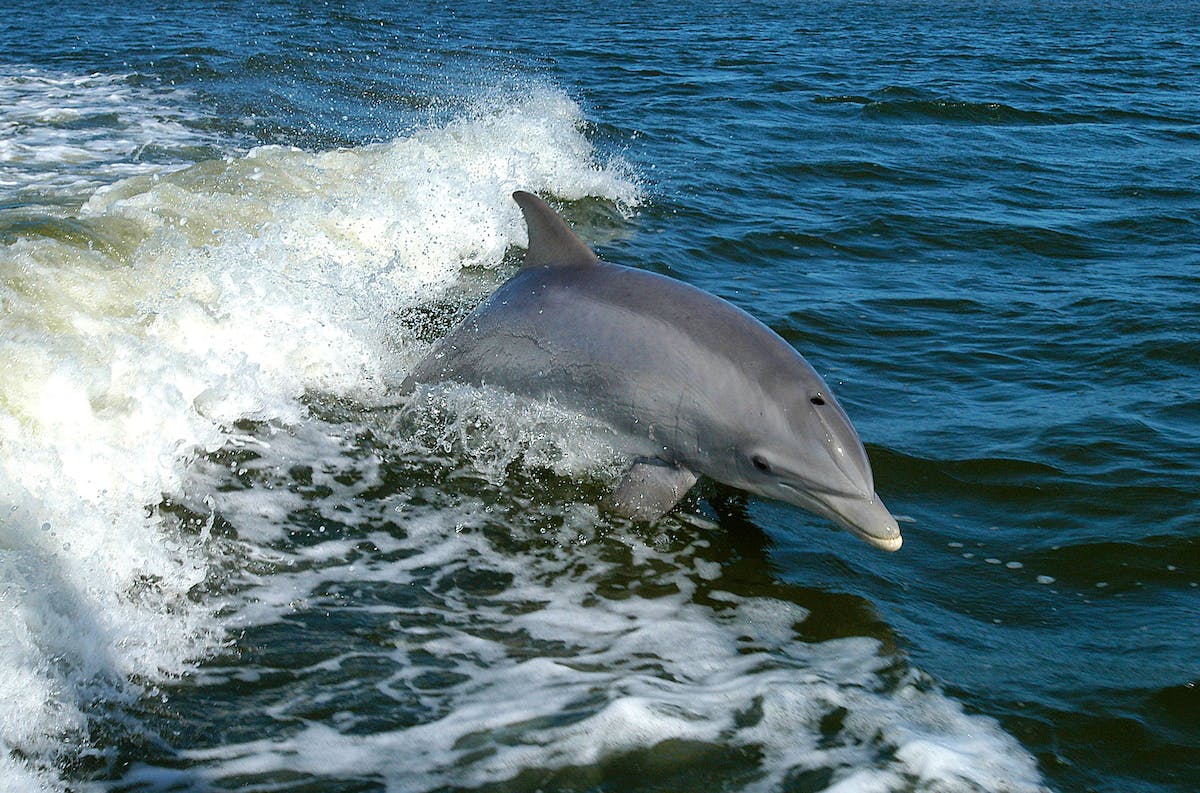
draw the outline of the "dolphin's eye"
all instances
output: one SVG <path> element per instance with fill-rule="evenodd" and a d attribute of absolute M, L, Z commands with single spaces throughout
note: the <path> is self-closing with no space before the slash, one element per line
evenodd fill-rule
<path fill-rule="evenodd" d="M 755 468 L 760 471 L 765 473 L 771 471 L 771 466 L 761 455 L 754 455 L 751 461 Z"/>
<path fill-rule="evenodd" d="M 821 406 L 826 404 L 824 397 L 819 393 L 810 397 L 810 403 L 817 406 Z"/>

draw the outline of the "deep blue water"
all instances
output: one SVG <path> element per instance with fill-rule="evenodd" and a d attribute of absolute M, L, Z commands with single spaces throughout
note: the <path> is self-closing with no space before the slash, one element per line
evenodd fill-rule
<path fill-rule="evenodd" d="M 7 700 L 0 740 L 12 789 L 452 790 L 1009 790 L 1190 791 L 1200 788 L 1200 90 L 1200 19 L 1187 3 L 668 3 L 611 6 L 268 3 L 9 8 L 0 19 L 0 449 L 0 582 Z M 683 512 L 656 529 L 620 525 L 589 510 L 603 491 L 599 458 L 560 417 L 455 395 L 437 416 L 378 410 L 421 348 L 515 267 L 520 231 L 508 191 L 542 191 L 606 259 L 675 276 L 737 303 L 793 342 L 834 388 L 869 449 L 880 494 L 904 521 L 905 548 L 886 556 L 804 512 L 704 484 Z"/>

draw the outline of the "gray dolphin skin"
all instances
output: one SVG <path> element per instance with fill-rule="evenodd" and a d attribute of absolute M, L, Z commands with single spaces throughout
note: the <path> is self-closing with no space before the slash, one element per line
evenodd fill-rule
<path fill-rule="evenodd" d="M 477 386 L 488 385 L 534 399 L 550 399 L 601 420 L 617 431 L 632 466 L 603 506 L 623 516 L 653 522 L 673 507 L 701 475 L 750 492 L 795 505 L 830 519 L 878 548 L 894 552 L 903 544 L 898 525 L 875 493 L 872 472 L 861 441 L 834 395 L 816 372 L 786 341 L 742 310 L 702 290 L 661 275 L 601 261 L 547 204 L 529 192 L 513 194 L 524 215 L 530 238 L 523 267 L 429 351 L 400 387 L 406 394 L 419 383 L 455 382 Z"/>

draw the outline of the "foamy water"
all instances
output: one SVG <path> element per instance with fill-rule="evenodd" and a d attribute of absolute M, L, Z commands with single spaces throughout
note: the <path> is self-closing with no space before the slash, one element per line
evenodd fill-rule
<path fill-rule="evenodd" d="M 169 86 L 157 87 L 135 81 L 131 75 L 73 74 L 28 67 L 0 66 L 0 183 L 0 195 L 8 199 L 19 197 L 23 204 L 76 204 L 91 190 L 121 178 L 157 170 L 219 151 L 222 142 L 201 128 L 202 112 L 191 108 L 187 93 Z"/>
<path fill-rule="evenodd" d="M 429 461 L 428 441 L 402 430 L 387 450 L 361 444 L 366 427 L 310 420 L 299 433 L 263 432 L 226 466 L 224 457 L 194 469 L 198 491 L 212 494 L 214 509 L 237 527 L 256 574 L 237 569 L 229 621 L 249 648 L 282 630 L 293 637 L 304 667 L 288 672 L 298 680 L 255 716 L 279 726 L 273 738 L 222 743 L 186 752 L 186 769 L 138 766 L 123 781 L 130 785 L 262 786 L 317 780 L 348 785 L 372 780 L 399 791 L 481 786 L 515 779 L 533 788 L 578 767 L 635 762 L 650 747 L 666 747 L 665 780 L 703 762 L 747 763 L 741 790 L 776 790 L 807 774 L 834 790 L 1041 791 L 1033 759 L 990 719 L 973 716 L 871 637 L 850 637 L 813 643 L 798 637 L 808 612 L 794 603 L 732 591 L 712 546 L 722 530 L 673 518 L 650 534 L 601 520 L 590 502 L 569 500 L 547 506 L 541 485 L 486 483 L 497 446 L 507 447 L 528 471 L 555 465 L 562 457 L 547 447 L 547 438 L 586 437 L 593 429 L 549 408 L 539 419 L 472 436 L 476 421 L 463 394 L 453 394 L 444 420 L 420 419 L 453 430 L 452 453 L 427 465 L 434 481 L 474 481 L 482 491 L 463 496 L 411 476 L 409 489 L 389 488 L 414 457 Z M 269 653 L 248 664 L 213 665 L 201 671 L 196 684 L 218 690 L 280 674 L 279 655 Z M 312 646 L 333 612 L 346 640 L 336 646 Z M 366 692 L 389 703 L 380 708 L 355 709 Z M 307 466 L 303 489 L 294 486 L 297 464 Z M 515 405 L 503 400 L 492 404 L 506 417 Z"/>
<path fill-rule="evenodd" d="M 172 172 L 156 170 L 103 187 L 89 198 L 68 231 L 22 236 L 0 250 L 0 447 L 0 548 L 0 740 L 5 746 L 0 777 L 53 788 L 57 764 L 88 732 L 88 717 L 98 703 L 118 703 L 140 695 L 156 681 L 181 674 L 222 640 L 224 628 L 202 590 L 212 559 L 205 536 L 166 527 L 155 505 L 181 491 L 189 460 L 230 443 L 239 419 L 297 424 L 307 415 L 301 400 L 307 391 L 371 401 L 402 375 L 404 359 L 415 353 L 393 320 L 398 310 L 448 289 L 463 266 L 493 267 L 524 232 L 508 194 L 518 186 L 576 197 L 592 194 L 632 203 L 638 191 L 623 173 L 594 161 L 577 106 L 557 92 L 539 91 L 478 107 L 448 125 L 375 147 L 320 153 L 266 147 Z M 39 139 L 31 127 L 91 105 L 98 84 L 116 113 L 143 113 L 139 97 L 119 92 L 120 79 L 21 78 L 6 87 L 17 103 L 3 122 L 18 132 L 8 151 L 22 151 L 21 136 Z M 46 146 L 8 182 L 20 190 L 54 167 L 69 173 L 82 161 L 85 181 L 118 174 L 132 142 L 183 128 L 141 126 L 125 141 L 58 152 Z M 86 95 L 57 98 L 74 85 Z"/>

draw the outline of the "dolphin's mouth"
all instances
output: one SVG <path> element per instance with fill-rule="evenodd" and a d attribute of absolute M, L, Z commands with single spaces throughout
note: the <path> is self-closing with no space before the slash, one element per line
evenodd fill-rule
<path fill-rule="evenodd" d="M 894 552 L 902 546 L 903 539 L 897 522 L 874 492 L 870 496 L 807 492 L 784 482 L 779 482 L 783 489 L 794 495 L 789 501 L 831 519 L 838 525 L 872 545 L 885 551 Z"/>
<path fill-rule="evenodd" d="M 876 494 L 872 493 L 869 499 L 862 498 L 822 497 L 830 510 L 830 517 L 846 529 L 873 545 L 885 551 L 894 552 L 901 547 L 903 541 L 898 524 Z"/>
<path fill-rule="evenodd" d="M 874 546 L 882 550 L 890 552 L 894 552 L 900 549 L 903 544 L 903 537 L 899 532 L 898 527 L 894 536 L 886 537 L 877 536 L 858 531 L 851 527 L 847 527 L 857 536 Z"/>

